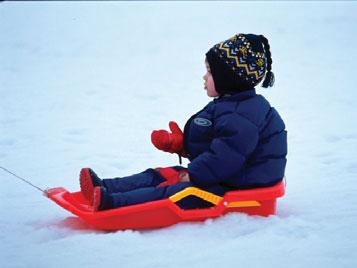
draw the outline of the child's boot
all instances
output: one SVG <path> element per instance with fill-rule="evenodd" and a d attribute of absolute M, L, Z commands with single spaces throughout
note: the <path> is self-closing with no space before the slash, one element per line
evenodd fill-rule
<path fill-rule="evenodd" d="M 94 188 L 93 195 L 93 201 L 92 206 L 93 204 L 93 210 L 96 211 L 104 210 L 112 208 L 112 201 L 110 196 L 107 192 L 106 188 L 97 186 L 97 187 Z"/>
<path fill-rule="evenodd" d="M 81 191 L 86 199 L 92 204 L 93 202 L 93 197 L 94 187 L 99 186 L 103 186 L 103 182 L 102 181 L 92 169 L 88 168 L 82 168 L 80 172 L 80 187 Z"/>

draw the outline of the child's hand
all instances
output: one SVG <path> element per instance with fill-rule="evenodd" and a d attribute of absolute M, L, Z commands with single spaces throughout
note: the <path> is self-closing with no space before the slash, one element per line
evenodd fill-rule
<path fill-rule="evenodd" d="M 165 151 L 165 152 L 176 153 L 180 154 L 183 150 L 183 133 L 181 129 L 179 127 L 176 122 L 172 121 L 169 122 L 169 127 L 171 131 L 171 133 L 165 130 L 161 130 L 153 131 L 151 134 L 151 140 L 153 144 L 157 149 Z"/>
<path fill-rule="evenodd" d="M 180 182 L 186 182 L 190 181 L 187 169 L 183 169 L 179 171 L 178 171 L 171 167 L 168 167 L 164 168 L 156 168 L 156 171 L 160 173 L 160 174 L 165 180 L 165 181 L 159 184 L 158 187 L 167 186 Z"/>
<path fill-rule="evenodd" d="M 189 182 L 190 180 L 189 173 L 187 172 L 181 172 L 179 176 L 180 183 L 181 182 Z"/>

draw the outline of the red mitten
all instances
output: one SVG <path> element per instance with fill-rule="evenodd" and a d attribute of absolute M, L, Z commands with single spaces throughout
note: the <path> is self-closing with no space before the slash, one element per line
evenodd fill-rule
<path fill-rule="evenodd" d="M 181 129 L 179 127 L 176 122 L 172 121 L 169 122 L 169 127 L 171 131 L 171 133 L 165 130 L 161 130 L 153 131 L 151 134 L 151 140 L 153 144 L 157 149 L 172 153 L 177 153 L 179 154 L 183 152 L 183 133 Z"/>

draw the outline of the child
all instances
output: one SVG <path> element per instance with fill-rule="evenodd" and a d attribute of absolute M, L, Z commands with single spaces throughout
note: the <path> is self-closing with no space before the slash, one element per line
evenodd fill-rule
<path fill-rule="evenodd" d="M 94 210 L 102 210 L 136 204 L 166 198 L 190 186 L 194 186 L 221 196 L 229 190 L 272 186 L 283 179 L 286 162 L 287 148 L 287 134 L 284 123 L 278 113 L 263 96 L 256 94 L 254 87 L 258 85 L 265 76 L 262 86 L 266 88 L 274 84 L 274 76 L 271 70 L 272 60 L 268 41 L 263 35 L 245 34 L 239 34 L 214 46 L 207 52 L 205 61 L 207 72 L 203 77 L 204 81 L 204 87 L 209 97 L 215 98 L 200 111 L 192 116 L 187 122 L 183 132 L 174 121 L 169 123 L 171 132 L 164 130 L 153 131 L 151 137 L 154 146 L 166 152 L 175 153 L 190 160 L 187 169 L 180 166 L 152 169 L 126 177 L 110 179 L 101 179 L 89 168 L 82 169 L 80 173 L 80 180 L 81 190 L 86 198 L 91 202 Z M 179 202 L 180 206 L 185 209 L 204 207 L 208 206 L 207 202 L 195 197 L 187 197 Z"/>

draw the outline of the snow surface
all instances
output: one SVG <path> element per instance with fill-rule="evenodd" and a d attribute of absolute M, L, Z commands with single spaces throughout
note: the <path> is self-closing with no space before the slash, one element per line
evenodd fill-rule
<path fill-rule="evenodd" d="M 73 191 L 78 189 L 78 173 L 81 167 L 90 166 L 101 176 L 108 177 L 128 175 L 150 167 L 176 165 L 177 157 L 157 151 L 150 142 L 151 129 L 167 128 L 168 120 L 176 120 L 182 126 L 191 114 L 203 107 L 210 100 L 203 91 L 204 54 L 211 46 L 240 32 L 264 33 L 270 40 L 277 83 L 274 88 L 257 90 L 276 107 L 286 122 L 289 138 L 286 196 L 279 201 L 277 215 L 266 218 L 234 214 L 201 223 L 186 223 L 159 230 L 104 232 L 89 230 L 78 219 L 45 198 L 39 192 L 0 170 L 0 267 L 264 267 L 357 267 L 357 186 L 357 164 L 356 51 L 357 3 L 351 2 L 54 2 L 2 2 L 0 6 L 0 165 L 12 170 L 43 188 L 61 186 Z"/>

